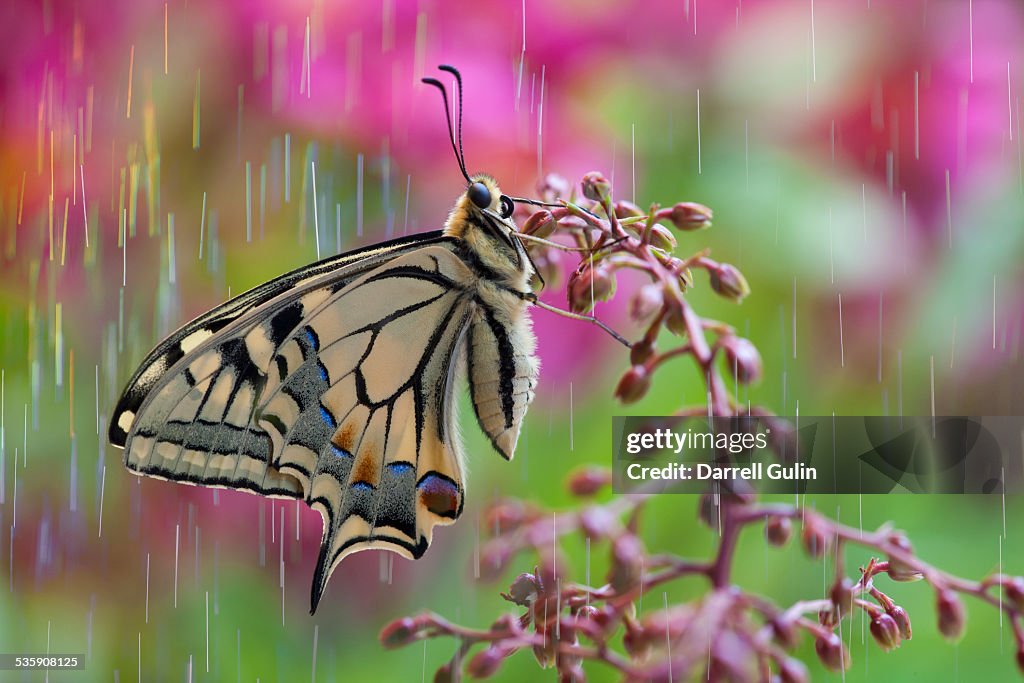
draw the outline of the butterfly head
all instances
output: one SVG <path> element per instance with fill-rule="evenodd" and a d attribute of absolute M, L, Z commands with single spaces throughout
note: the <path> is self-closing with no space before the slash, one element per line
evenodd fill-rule
<path fill-rule="evenodd" d="M 495 180 L 484 174 L 473 174 L 465 192 L 458 198 L 446 222 L 445 233 L 461 240 L 489 267 L 506 277 L 517 281 L 533 272 L 524 248 L 516 236 L 518 229 L 512 218 L 515 205 L 512 199 L 502 193 Z"/>

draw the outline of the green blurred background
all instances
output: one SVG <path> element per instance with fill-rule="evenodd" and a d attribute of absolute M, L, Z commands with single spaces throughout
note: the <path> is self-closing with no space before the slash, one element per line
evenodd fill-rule
<path fill-rule="evenodd" d="M 720 301 L 700 282 L 690 297 L 698 312 L 731 323 L 762 350 L 766 377 L 740 396 L 782 414 L 1021 414 L 1024 223 L 1021 130 L 1024 12 L 1014 0 L 937 1 L 587 2 L 181 2 L 96 3 L 16 0 L 0 9 L 0 385 L 0 652 L 87 652 L 86 672 L 50 673 L 50 680 L 421 680 L 451 656 L 456 644 L 440 640 L 387 653 L 375 641 L 383 623 L 425 609 L 482 628 L 511 606 L 472 575 L 482 506 L 507 494 L 555 508 L 570 504 L 563 477 L 581 463 L 609 463 L 612 414 L 664 414 L 704 400 L 701 379 L 684 361 L 663 371 L 643 402 L 624 410 L 610 396 L 629 360 L 612 341 L 583 324 L 535 313 L 543 376 L 515 462 L 502 462 L 462 412 L 470 464 L 466 513 L 415 563 L 370 551 L 347 560 L 334 575 L 316 617 L 307 615 L 309 582 L 318 549 L 320 517 L 302 505 L 131 477 L 104 441 L 105 418 L 134 367 L 162 336 L 218 302 L 291 268 L 395 235 L 439 227 L 463 184 L 450 154 L 436 93 L 418 83 L 438 63 L 456 64 L 466 77 L 465 149 L 469 167 L 494 174 L 508 193 L 527 196 L 549 171 L 574 179 L 592 169 L 611 176 L 618 196 L 639 203 L 697 200 L 716 211 L 712 230 L 680 236 L 680 255 L 704 248 L 742 269 L 754 292 L 740 307 Z M 810 497 L 804 503 L 867 529 L 889 520 L 907 531 L 921 556 L 961 576 L 1024 571 L 1019 499 L 937 496 Z M 968 634 L 956 647 L 940 641 L 929 588 L 911 583 L 890 591 L 914 619 L 914 639 L 889 655 L 855 634 L 850 680 L 1004 680 L 1015 676 L 1013 634 L 994 611 L 971 602 Z M 828 573 L 796 548 L 768 549 L 753 530 L 743 541 L 734 578 L 782 603 L 825 595 Z M 712 549 L 713 533 L 697 522 L 694 498 L 673 495 L 654 502 L 643 534 L 651 551 L 701 555 Z M 626 333 L 636 333 L 626 313 L 630 282 L 622 281 L 618 299 L 596 311 Z M 500 680 L 538 680 L 533 658 L 520 652 L 499 672 Z M 817 679 L 840 678 L 819 669 L 808 642 L 802 651 Z M 573 570 L 584 579 L 584 545 L 574 541 Z M 590 573 L 603 576 L 606 551 L 595 547 Z M 700 595 L 696 581 L 676 587 L 670 598 Z M 42 680 L 43 674 L 2 673 L 1 680 Z M 608 671 L 588 667 L 591 680 L 612 680 Z M 869 555 L 847 552 L 851 572 Z M 545 299 L 563 305 L 565 294 L 552 287 Z M 533 565 L 522 557 L 508 577 Z"/>

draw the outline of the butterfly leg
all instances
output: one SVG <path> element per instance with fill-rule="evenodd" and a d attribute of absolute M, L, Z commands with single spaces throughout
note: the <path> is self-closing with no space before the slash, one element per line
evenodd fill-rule
<path fill-rule="evenodd" d="M 584 321 L 596 325 L 611 336 L 617 341 L 628 348 L 632 348 L 632 344 L 620 334 L 601 321 L 594 317 L 575 313 L 552 306 L 540 301 L 533 292 L 524 295 L 524 299 L 533 305 L 553 313 L 569 318 Z"/>

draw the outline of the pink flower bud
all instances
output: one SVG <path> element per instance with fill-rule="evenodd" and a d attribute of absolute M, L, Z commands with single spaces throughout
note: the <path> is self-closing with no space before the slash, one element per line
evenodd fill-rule
<path fill-rule="evenodd" d="M 769 543 L 774 546 L 779 547 L 784 546 L 788 541 L 792 534 L 792 521 L 787 517 L 774 516 L 769 518 L 765 525 L 765 535 Z"/>
<path fill-rule="evenodd" d="M 831 671 L 838 672 L 849 668 L 851 664 L 850 655 L 837 635 L 833 633 L 826 636 L 822 635 L 817 638 L 815 642 L 815 650 L 823 665 Z"/>
<path fill-rule="evenodd" d="M 1014 607 L 1017 611 L 1024 612 L 1024 577 L 1010 577 L 1004 584 L 1005 597 Z"/>
<path fill-rule="evenodd" d="M 493 675 L 497 672 L 504 660 L 511 652 L 508 648 L 497 645 L 492 645 L 477 653 L 470 661 L 466 668 L 466 672 L 471 676 L 475 678 L 487 678 Z"/>
<path fill-rule="evenodd" d="M 773 618 L 769 623 L 775 640 L 783 647 L 790 650 L 796 647 L 799 643 L 800 632 L 795 619 L 781 614 Z"/>
<path fill-rule="evenodd" d="M 539 238 L 546 239 L 555 231 L 557 224 L 550 211 L 543 209 L 533 212 L 520 228 L 522 233 L 534 236 Z"/>
<path fill-rule="evenodd" d="M 912 639 L 912 628 L 909 616 L 903 607 L 895 605 L 887 612 L 894 620 L 898 627 L 900 635 L 903 639 L 908 640 Z"/>
<path fill-rule="evenodd" d="M 580 496 L 592 496 L 611 483 L 612 479 L 611 471 L 607 468 L 596 466 L 581 466 L 571 473 L 568 480 L 568 488 L 573 495 Z"/>
<path fill-rule="evenodd" d="M 614 274 L 607 268 L 602 265 L 598 265 L 592 268 L 588 266 L 574 272 L 569 281 L 567 288 L 567 294 L 570 310 L 580 314 L 589 312 L 593 307 L 594 302 L 608 300 L 614 295 L 616 288 L 616 280 Z"/>
<path fill-rule="evenodd" d="M 459 683 L 462 678 L 460 670 L 453 666 L 453 662 L 449 661 L 438 669 L 435 673 L 433 681 L 435 683 Z"/>
<path fill-rule="evenodd" d="M 761 378 L 763 371 L 762 360 L 756 347 L 750 340 L 729 335 L 724 339 L 723 344 L 729 373 L 735 376 L 738 381 L 743 384 L 748 384 L 756 382 Z"/>
<path fill-rule="evenodd" d="M 672 297 L 666 297 L 667 309 L 667 313 L 665 319 L 665 326 L 674 334 L 681 337 L 685 337 L 688 333 L 683 312 L 683 303 Z"/>
<path fill-rule="evenodd" d="M 836 581 L 833 585 L 830 593 L 830 597 L 841 619 L 852 611 L 854 595 L 853 588 L 854 584 L 848 577 L 842 577 Z"/>
<path fill-rule="evenodd" d="M 955 593 L 951 589 L 943 588 L 939 590 L 937 601 L 938 623 L 939 630 L 946 639 L 957 641 L 962 635 L 965 627 L 966 613 L 962 603 Z"/>
<path fill-rule="evenodd" d="M 654 247 L 669 252 L 673 251 L 677 247 L 677 242 L 674 236 L 666 227 L 659 223 L 652 226 L 650 233 L 649 243 Z"/>
<path fill-rule="evenodd" d="M 694 231 L 704 229 L 710 226 L 713 214 L 711 209 L 703 205 L 690 202 L 683 202 L 675 205 L 669 209 L 664 209 L 659 212 L 659 218 L 664 217 L 669 218 L 675 227 L 682 231 Z"/>
<path fill-rule="evenodd" d="M 379 639 L 383 647 L 390 649 L 406 646 L 418 640 L 430 624 L 429 620 L 423 617 L 404 617 L 393 621 L 385 626 L 379 634 Z"/>
<path fill-rule="evenodd" d="M 535 600 L 540 591 L 540 587 L 537 577 L 530 573 L 521 573 L 511 585 L 508 593 L 501 593 L 503 598 L 520 606 L 527 606 Z"/>
<path fill-rule="evenodd" d="M 806 516 L 804 522 L 801 537 L 802 542 L 807 553 L 813 558 L 818 559 L 824 556 L 829 546 L 829 538 L 822 524 L 817 517 L 810 516 Z"/>
<path fill-rule="evenodd" d="M 622 527 L 617 516 L 606 508 L 601 506 L 590 506 L 580 512 L 580 527 L 584 534 L 591 539 L 598 540 L 612 537 L 621 533 Z"/>
<path fill-rule="evenodd" d="M 546 201 L 551 202 L 559 198 L 567 197 L 571 191 L 571 184 L 563 177 L 557 174 L 549 173 L 537 184 L 537 193 Z"/>
<path fill-rule="evenodd" d="M 640 540 L 633 534 L 625 533 L 614 539 L 612 543 L 612 558 L 608 581 L 614 590 L 619 593 L 624 593 L 638 585 L 642 577 L 642 570 L 644 554 L 644 547 Z"/>
<path fill-rule="evenodd" d="M 495 538 L 487 543 L 481 552 L 479 560 L 479 572 L 481 580 L 492 582 L 498 580 L 503 575 L 505 568 L 513 553 L 512 548 L 504 538 Z"/>
<path fill-rule="evenodd" d="M 720 264 L 709 271 L 711 288 L 719 295 L 738 303 L 751 293 L 749 285 L 740 271 L 730 264 Z"/>
<path fill-rule="evenodd" d="M 630 362 L 634 365 L 642 365 L 655 353 L 655 347 L 653 342 L 643 338 L 633 344 L 630 351 Z"/>
<path fill-rule="evenodd" d="M 512 531 L 520 527 L 523 523 L 532 519 L 536 516 L 536 511 L 521 501 L 513 499 L 502 499 L 493 504 L 485 511 L 482 525 L 484 532 L 498 534 Z"/>
<path fill-rule="evenodd" d="M 644 365 L 634 365 L 623 376 L 617 386 L 614 394 L 622 403 L 627 404 L 635 402 L 641 399 L 649 390 L 651 381 L 650 374 Z"/>
<path fill-rule="evenodd" d="M 900 629 L 896 621 L 887 613 L 881 612 L 874 617 L 871 622 L 869 628 L 872 635 L 883 651 L 887 652 L 898 647 L 901 643 Z"/>
<path fill-rule="evenodd" d="M 625 200 L 616 201 L 614 209 L 616 217 L 620 219 L 642 216 L 645 212 L 632 202 Z"/>
<path fill-rule="evenodd" d="M 630 313 L 632 318 L 638 322 L 642 322 L 650 318 L 660 310 L 664 302 L 664 298 L 662 288 L 656 284 L 650 283 L 640 288 L 637 293 L 630 301 Z"/>
<path fill-rule="evenodd" d="M 557 643 L 550 632 L 542 644 L 534 645 L 532 649 L 536 660 L 542 669 L 547 669 L 555 663 L 556 657 L 556 649 Z"/>
<path fill-rule="evenodd" d="M 625 629 L 623 637 L 623 644 L 627 653 L 636 660 L 643 660 L 651 650 L 651 643 L 647 633 L 634 618 L 624 619 Z M 659 634 L 664 640 L 664 631 Z"/>
<path fill-rule="evenodd" d="M 779 662 L 779 683 L 808 683 L 810 680 L 806 666 L 801 661 L 791 658 L 787 658 Z"/>
<path fill-rule="evenodd" d="M 583 178 L 581 184 L 583 195 L 587 198 L 597 202 L 602 202 L 608 198 L 611 192 L 611 184 L 603 174 L 595 171 L 586 174 Z"/>

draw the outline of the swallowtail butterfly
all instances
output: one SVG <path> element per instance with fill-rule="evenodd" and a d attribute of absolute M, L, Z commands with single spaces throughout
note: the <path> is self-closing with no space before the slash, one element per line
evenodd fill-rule
<path fill-rule="evenodd" d="M 418 559 L 430 544 L 434 526 L 452 524 L 464 509 L 464 456 L 453 417 L 453 396 L 459 375 L 464 372 L 479 425 L 500 455 L 511 460 L 539 375 L 528 308 L 539 304 L 528 283 L 535 272 L 511 216 L 516 201 L 531 201 L 505 196 L 491 177 L 467 174 L 461 150 L 461 77 L 456 69 L 442 65 L 459 83 L 460 118 L 458 147 L 444 86 L 435 79 L 423 79 L 443 93 L 451 143 L 468 187 L 455 203 L 443 230 L 406 237 L 323 260 L 284 275 L 240 295 L 185 325 L 160 343 L 133 374 L 114 411 L 109 428 L 109 442 L 123 449 L 126 468 L 136 474 L 195 484 L 245 490 L 268 496 L 303 500 L 323 516 L 323 537 L 311 592 L 311 612 L 315 611 L 333 569 L 348 555 L 364 549 L 384 549 Z"/>

